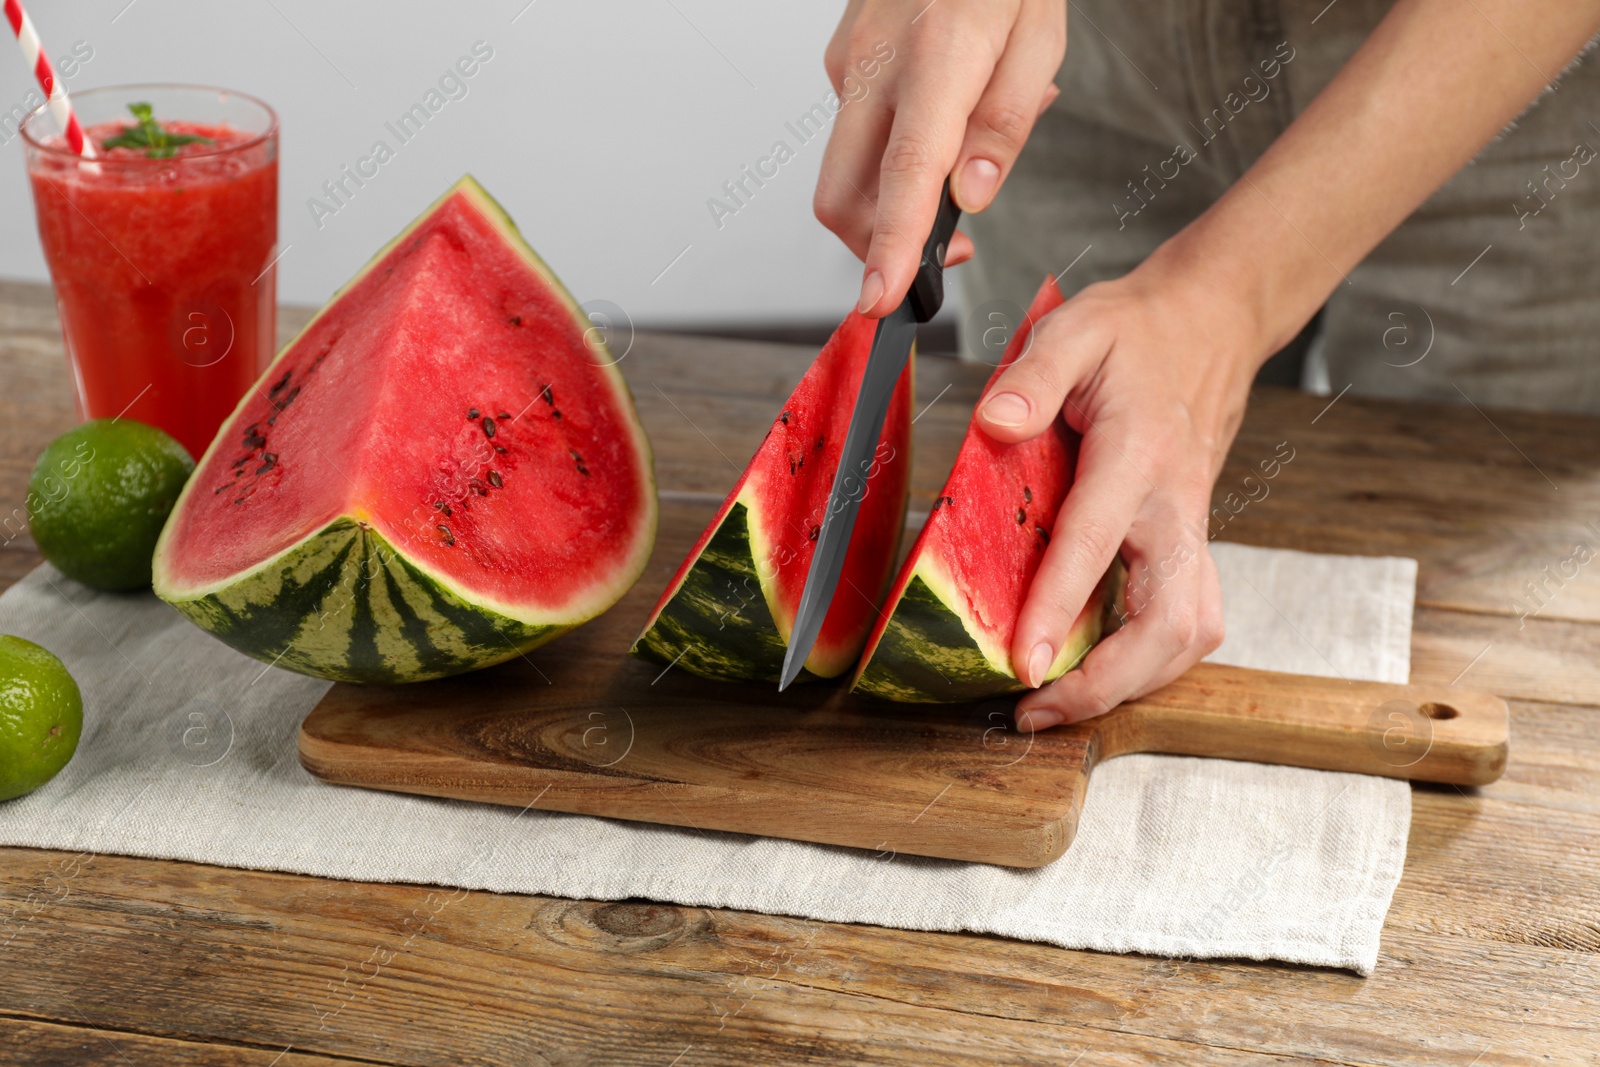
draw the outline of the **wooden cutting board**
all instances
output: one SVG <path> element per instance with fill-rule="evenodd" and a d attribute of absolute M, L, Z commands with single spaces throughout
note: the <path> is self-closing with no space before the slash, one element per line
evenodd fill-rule
<path fill-rule="evenodd" d="M 1160 691 L 1090 722 L 1027 736 L 1011 729 L 1011 699 L 964 705 L 896 705 L 850 695 L 840 685 L 752 686 L 709 682 L 626 655 L 653 602 L 710 514 L 710 503 L 665 503 L 656 553 L 643 580 L 605 616 L 520 660 L 462 677 L 393 688 L 335 685 L 301 725 L 300 760 L 311 773 L 332 783 L 1021 867 L 1041 866 L 1060 856 L 1072 841 L 1091 772 L 1100 761 L 1131 752 L 1162 752 L 1260 761 L 1466 785 L 1486 784 L 1500 776 L 1507 756 L 1508 716 L 1505 703 L 1491 694 L 1433 686 L 1394 686 L 1202 665 Z"/>

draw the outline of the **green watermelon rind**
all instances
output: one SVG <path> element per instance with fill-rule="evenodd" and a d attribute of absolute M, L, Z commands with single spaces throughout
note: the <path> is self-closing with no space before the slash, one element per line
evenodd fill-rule
<path fill-rule="evenodd" d="M 637 656 L 708 679 L 723 681 L 779 682 L 787 638 L 781 633 L 768 604 L 751 539 L 750 503 L 736 496 L 693 565 L 630 650 Z M 807 681 L 820 677 L 803 668 L 798 680 Z"/>
<path fill-rule="evenodd" d="M 172 603 L 181 614 L 240 652 L 277 666 L 330 680 L 366 683 L 398 683 L 442 677 L 502 662 L 529 651 L 571 629 L 571 625 L 532 625 L 474 606 L 421 571 L 373 528 L 343 517 L 273 559 L 270 567 L 254 569 L 251 580 L 233 583 L 208 595 Z"/>
<path fill-rule="evenodd" d="M 876 644 L 867 650 L 851 690 L 892 701 L 906 703 L 948 703 L 984 700 L 1026 690 L 1011 668 L 1008 650 L 985 649 L 977 636 L 983 631 L 957 606 L 965 601 L 929 560 L 923 560 L 906 581 Z M 1106 632 L 1115 627 L 1127 575 L 1119 559 L 1114 561 L 1091 596 L 1090 604 L 1100 609 L 1089 611 L 1070 632 L 1046 677 L 1051 682 L 1078 666 Z"/>
<path fill-rule="evenodd" d="M 559 612 L 537 612 L 500 602 L 491 596 L 460 588 L 451 578 L 403 556 L 359 514 L 342 515 L 250 568 L 217 582 L 195 585 L 178 581 L 169 562 L 176 519 L 199 480 L 192 477 L 184 487 L 157 542 L 152 563 L 154 592 L 178 611 L 246 655 L 304 673 L 335 680 L 361 682 L 420 681 L 486 667 L 520 655 L 601 614 L 617 602 L 643 573 L 654 545 L 659 520 L 653 451 L 639 420 L 630 389 L 601 338 L 590 333 L 585 336 L 612 386 L 641 468 L 639 509 L 644 518 L 632 555 L 621 563 L 610 581 L 597 583 L 585 599 L 567 602 Z M 383 664 L 364 669 L 328 661 L 320 654 L 302 654 L 250 635 L 246 619 L 282 619 L 289 606 L 269 607 L 265 594 L 307 561 L 322 558 L 329 540 L 344 526 L 360 527 L 374 544 L 384 545 L 419 584 L 454 608 L 462 634 L 478 634 L 487 625 L 502 637 L 501 649 L 473 639 L 464 644 L 479 651 L 475 658 L 446 655 L 407 674 Z M 578 321 L 585 317 L 580 305 L 522 236 L 508 212 L 470 175 L 465 175 L 369 259 L 277 354 L 252 388 L 274 379 L 279 365 L 325 314 L 456 195 L 464 195 Z M 220 432 L 195 465 L 202 471 L 225 439 Z M 222 426 L 230 425 L 252 398 L 247 392 Z M 281 631 L 288 623 L 281 620 L 271 632 Z"/>

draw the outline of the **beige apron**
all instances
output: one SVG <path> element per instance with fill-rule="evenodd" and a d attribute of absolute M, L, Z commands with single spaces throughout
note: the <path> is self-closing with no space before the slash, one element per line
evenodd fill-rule
<path fill-rule="evenodd" d="M 1383 0 L 1287 3 L 1276 0 L 1168 0 L 1149 3 L 1073 0 L 1067 58 L 1056 80 L 1062 94 L 1041 119 L 1005 187 L 989 211 L 962 220 L 979 253 L 963 271 L 963 353 L 976 359 L 987 308 L 999 300 L 1025 305 L 1043 277 L 1072 266 L 1060 283 L 1068 296 L 1090 283 L 1123 275 L 1221 195 L 1328 82 L 1388 10 Z M 1600 54 L 1582 55 L 1548 92 L 1370 254 L 1327 300 L 1302 383 L 1308 387 L 1457 403 L 1600 413 Z"/>

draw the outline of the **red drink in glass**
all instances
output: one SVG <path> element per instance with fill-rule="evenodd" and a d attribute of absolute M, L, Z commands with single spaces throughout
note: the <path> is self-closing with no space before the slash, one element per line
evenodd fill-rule
<path fill-rule="evenodd" d="M 74 373 L 80 417 L 127 417 L 161 427 L 198 458 L 270 358 L 274 347 L 278 127 L 272 110 L 253 98 L 217 89 L 177 86 L 127 86 L 74 93 L 73 104 L 98 155 L 92 160 L 80 159 L 52 132 L 44 108 L 31 114 L 22 127 L 41 240 L 53 281 L 67 353 Z M 206 138 L 166 149 L 171 156 L 154 157 L 141 147 L 100 148 L 103 141 L 137 125 L 127 105 L 147 102 L 165 132 Z"/>

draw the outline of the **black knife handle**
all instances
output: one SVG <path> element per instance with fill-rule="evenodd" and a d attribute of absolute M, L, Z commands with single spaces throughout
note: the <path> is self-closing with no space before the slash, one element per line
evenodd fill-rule
<path fill-rule="evenodd" d="M 923 250 L 920 265 L 907 296 L 917 322 L 922 324 L 932 319 L 942 306 L 944 295 L 943 271 L 949 245 L 961 213 L 951 197 L 948 178 L 942 189 L 939 209 L 930 234 Z"/>

